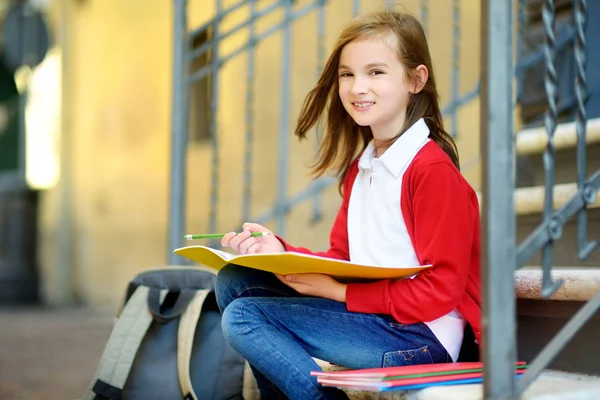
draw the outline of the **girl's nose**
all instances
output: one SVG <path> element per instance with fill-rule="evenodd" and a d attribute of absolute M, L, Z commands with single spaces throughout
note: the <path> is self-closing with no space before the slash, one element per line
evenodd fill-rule
<path fill-rule="evenodd" d="M 352 89 L 352 94 L 357 95 L 359 95 L 366 94 L 368 91 L 366 83 L 364 80 L 358 77 L 355 77 L 353 82 Z"/>

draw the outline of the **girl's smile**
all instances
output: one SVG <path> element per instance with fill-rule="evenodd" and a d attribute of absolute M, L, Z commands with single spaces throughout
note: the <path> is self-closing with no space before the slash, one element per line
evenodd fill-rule
<path fill-rule="evenodd" d="M 372 108 L 372 106 L 376 103 L 374 102 L 358 101 L 360 102 L 352 102 L 352 104 L 356 109 L 356 111 L 361 112 L 365 112 Z"/>

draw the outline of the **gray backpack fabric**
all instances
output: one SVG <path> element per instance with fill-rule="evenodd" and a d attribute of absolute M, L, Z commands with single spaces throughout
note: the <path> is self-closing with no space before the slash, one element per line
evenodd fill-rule
<path fill-rule="evenodd" d="M 136 276 L 130 283 L 127 289 L 124 303 L 103 354 L 96 373 L 83 400 L 159 400 L 169 399 L 200 400 L 240 400 L 254 397 L 251 388 L 245 388 L 248 395 L 244 396 L 244 378 L 248 384 L 251 373 L 244 359 L 228 345 L 221 332 L 221 316 L 216 304 L 214 289 L 216 278 L 212 270 L 195 267 L 168 267 L 146 271 Z"/>

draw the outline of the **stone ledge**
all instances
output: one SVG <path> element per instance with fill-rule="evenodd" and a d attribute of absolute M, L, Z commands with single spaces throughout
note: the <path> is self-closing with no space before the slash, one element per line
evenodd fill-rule
<path fill-rule="evenodd" d="M 517 215 L 524 215 L 542 213 L 544 208 L 545 186 L 535 186 L 531 187 L 527 187 L 515 188 L 514 195 L 515 210 Z M 558 184 L 554 186 L 554 210 L 558 209 L 567 203 L 578 191 L 577 184 L 572 183 L 566 184 Z M 588 205 L 588 208 L 600 208 L 600 195 L 596 195 L 595 200 L 592 204 Z M 482 196 L 481 192 L 477 192 L 480 210 L 482 206 Z"/>
<path fill-rule="evenodd" d="M 586 375 L 574 374 L 555 371 L 545 371 L 529 386 L 522 396 L 520 400 L 595 400 L 600 399 L 600 378 Z M 483 400 L 483 387 L 480 383 L 470 385 L 461 385 L 442 387 L 432 387 L 421 390 L 410 396 L 406 396 L 407 400 Z"/>
<path fill-rule="evenodd" d="M 532 214 L 543 212 L 545 191 L 545 186 L 535 186 L 533 187 L 525 187 L 515 189 L 515 207 L 518 215 Z M 558 184 L 554 186 L 554 209 L 558 209 L 568 202 L 578 192 L 577 184 L 573 183 L 569 183 L 567 184 Z M 600 196 L 596 195 L 595 200 L 592 204 L 588 205 L 588 208 L 596 208 L 600 207 Z"/>
<path fill-rule="evenodd" d="M 517 154 L 522 155 L 540 154 L 544 151 L 548 142 L 548 137 L 544 127 L 536 127 L 538 128 L 525 129 L 518 132 L 516 136 L 516 150 Z M 554 145 L 557 150 L 576 147 L 577 137 L 575 122 L 570 122 L 558 125 L 554 135 Z M 586 133 L 586 144 L 600 143 L 600 118 L 587 120 Z"/>
<path fill-rule="evenodd" d="M 572 267 L 554 267 L 552 270 L 552 279 L 555 281 L 560 279 L 564 280 L 563 285 L 547 300 L 576 301 L 587 301 L 600 291 L 600 268 Z M 528 299 L 541 300 L 542 270 L 538 267 L 526 267 L 517 271 L 514 276 L 516 297 L 520 299 Z"/>

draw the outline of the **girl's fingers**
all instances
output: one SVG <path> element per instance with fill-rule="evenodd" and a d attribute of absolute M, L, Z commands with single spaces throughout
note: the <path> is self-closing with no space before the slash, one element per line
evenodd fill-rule
<path fill-rule="evenodd" d="M 273 234 L 270 230 L 261 225 L 256 223 L 247 222 L 242 225 L 243 230 L 238 234 L 231 232 L 227 233 L 221 240 L 221 245 L 224 247 L 229 247 L 236 252 L 242 254 L 250 253 L 251 254 L 258 252 L 260 250 L 263 238 L 249 236 L 255 232 L 267 232 Z"/>
<path fill-rule="evenodd" d="M 275 275 L 277 278 L 279 280 L 284 284 L 287 286 L 292 287 L 289 284 L 289 282 L 287 282 L 284 275 L 276 274 Z"/>
<path fill-rule="evenodd" d="M 286 275 L 276 274 L 277 273 L 273 274 L 284 284 L 287 286 L 292 287 L 290 288 L 296 289 L 291 285 L 293 285 L 291 282 L 286 279 Z"/>
<path fill-rule="evenodd" d="M 229 244 L 232 249 L 237 252 L 241 254 L 242 254 L 240 250 L 240 245 L 246 240 L 256 240 L 256 239 L 250 236 L 250 231 L 246 230 L 244 230 L 244 231 L 238 234 L 231 239 Z M 250 244 L 249 242 L 247 246 Z"/>
<path fill-rule="evenodd" d="M 241 254 L 250 254 L 255 253 L 260 244 L 258 240 L 254 237 L 250 237 L 242 242 L 241 243 L 239 247 L 239 251 L 237 251 Z"/>
<path fill-rule="evenodd" d="M 234 232 L 230 232 L 223 236 L 223 237 L 221 240 L 221 246 L 224 247 L 230 247 L 230 240 L 236 236 L 236 233 Z"/>

